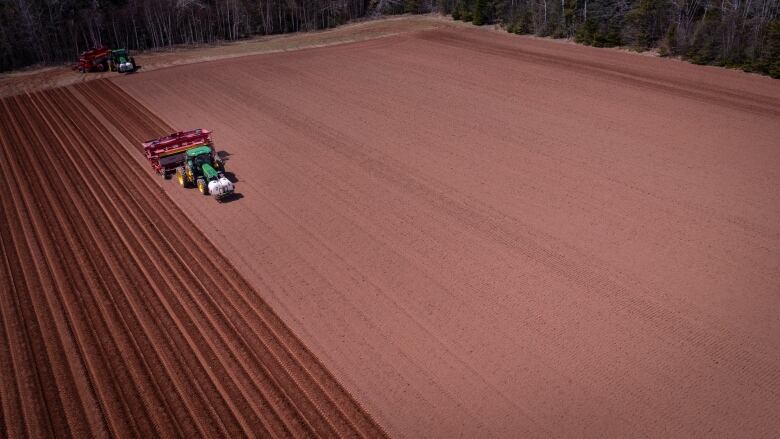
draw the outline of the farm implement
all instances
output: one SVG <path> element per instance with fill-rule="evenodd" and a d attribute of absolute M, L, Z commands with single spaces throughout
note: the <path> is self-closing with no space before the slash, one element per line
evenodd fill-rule
<path fill-rule="evenodd" d="M 177 182 L 183 187 L 197 187 L 202 194 L 209 195 L 220 201 L 234 192 L 234 185 L 225 175 L 225 166 L 223 160 L 215 153 L 210 130 L 202 129 L 175 133 L 143 143 L 144 152 L 155 172 L 167 179 L 169 175 L 175 174 Z"/>

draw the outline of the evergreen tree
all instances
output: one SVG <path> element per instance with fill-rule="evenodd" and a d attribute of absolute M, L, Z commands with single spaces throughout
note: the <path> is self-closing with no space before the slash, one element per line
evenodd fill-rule
<path fill-rule="evenodd" d="M 775 19 L 768 26 L 766 40 L 761 56 L 757 62 L 757 70 L 774 78 L 780 78 L 780 19 Z"/>
<path fill-rule="evenodd" d="M 626 15 L 624 28 L 622 33 L 624 42 L 639 50 L 644 50 L 656 46 L 669 24 L 669 8 L 666 0 L 639 0 Z"/>
<path fill-rule="evenodd" d="M 418 13 L 420 12 L 421 2 L 420 0 L 404 0 L 404 13 Z"/>
<path fill-rule="evenodd" d="M 474 5 L 472 23 L 479 26 L 487 23 L 487 15 L 488 0 L 475 0 Z"/>

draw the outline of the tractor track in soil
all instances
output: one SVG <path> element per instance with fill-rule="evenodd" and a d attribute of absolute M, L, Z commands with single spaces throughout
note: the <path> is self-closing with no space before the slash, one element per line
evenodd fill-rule
<path fill-rule="evenodd" d="M 117 94 L 112 84 L 97 80 L 89 84 L 3 99 L 0 109 L 1 176 L 4 185 L 18 188 L 2 198 L 0 281 L 5 292 L 0 301 L 0 366 L 13 373 L 2 375 L 0 433 L 6 436 L 183 436 L 378 436 L 384 433 L 210 243 L 172 203 L 135 160 L 133 148 L 143 140 L 173 130 L 132 101 L 120 110 L 110 104 Z"/>

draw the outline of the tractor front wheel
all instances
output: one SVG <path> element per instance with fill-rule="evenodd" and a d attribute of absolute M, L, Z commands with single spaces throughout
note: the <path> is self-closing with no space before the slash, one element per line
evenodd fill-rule
<path fill-rule="evenodd" d="M 204 179 L 200 178 L 197 181 L 197 186 L 200 193 L 204 195 L 208 195 L 208 187 Z"/>

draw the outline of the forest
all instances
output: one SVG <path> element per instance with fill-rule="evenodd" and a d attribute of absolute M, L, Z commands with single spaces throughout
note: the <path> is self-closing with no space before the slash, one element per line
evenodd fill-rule
<path fill-rule="evenodd" d="M 0 0 L 0 72 L 28 66 L 72 61 L 82 51 L 93 46 L 104 45 L 140 50 L 165 48 L 183 44 L 209 44 L 255 36 L 329 28 L 358 18 L 387 14 L 439 12 L 477 25 L 499 24 L 509 32 L 559 38 L 572 38 L 579 43 L 602 47 L 624 46 L 639 51 L 657 49 L 660 56 L 677 56 L 695 63 L 733 67 L 780 77 L 780 0 L 400 0 Z"/>
<path fill-rule="evenodd" d="M 623 46 L 639 51 L 657 49 L 660 56 L 678 56 L 695 63 L 739 68 L 769 75 L 776 78 L 780 77 L 780 0 L 559 0 L 442 0 L 441 8 L 443 12 L 452 14 L 453 18 L 480 24 L 499 22 L 511 33 L 574 39 L 578 43 L 601 47 Z"/>

